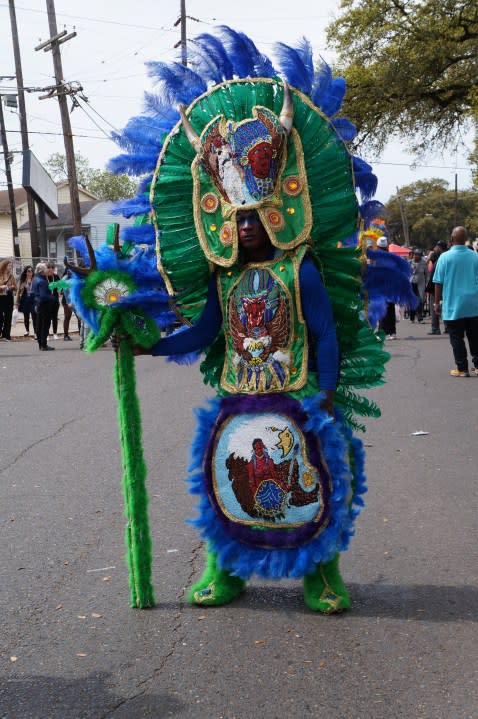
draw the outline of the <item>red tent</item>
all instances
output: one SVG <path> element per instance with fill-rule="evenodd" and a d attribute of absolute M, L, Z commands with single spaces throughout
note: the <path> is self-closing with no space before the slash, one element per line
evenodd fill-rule
<path fill-rule="evenodd" d="M 408 257 L 409 253 L 411 252 L 412 248 L 402 246 L 392 243 L 388 246 L 389 251 L 395 254 L 399 255 L 403 257 Z"/>

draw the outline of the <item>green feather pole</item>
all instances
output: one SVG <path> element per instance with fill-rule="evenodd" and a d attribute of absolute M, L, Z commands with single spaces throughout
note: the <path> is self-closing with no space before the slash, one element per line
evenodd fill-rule
<path fill-rule="evenodd" d="M 152 584 L 152 546 L 148 517 L 148 498 L 146 486 L 147 468 L 143 457 L 141 414 L 136 389 L 135 363 L 132 347 L 133 343 L 149 348 L 160 338 L 160 331 L 153 319 L 146 316 L 139 307 L 121 308 L 98 303 L 97 290 L 108 282 L 111 289 L 113 283 L 132 292 L 136 290 L 135 284 L 126 272 L 115 270 L 91 272 L 86 278 L 81 293 L 85 304 L 96 309 L 98 313 L 98 327 L 96 333 L 90 332 L 86 344 L 86 351 L 91 352 L 98 351 L 114 332 L 122 338 L 116 355 L 114 371 L 114 385 L 118 408 L 118 419 L 123 469 L 122 487 L 124 499 L 125 515 L 127 520 L 126 533 L 127 560 L 129 571 L 131 606 L 139 608 L 153 607 L 155 603 Z"/>
<path fill-rule="evenodd" d="M 129 571 L 131 606 L 141 608 L 152 607 L 155 603 L 151 578 L 152 554 L 152 545 L 149 528 L 148 513 L 148 499 L 146 485 L 147 468 L 143 457 L 141 415 L 136 389 L 135 368 L 135 361 L 129 341 L 123 339 L 117 353 L 114 371 L 115 391 L 118 404 L 118 420 L 120 432 L 120 443 L 122 452 L 123 474 L 122 484 L 127 522 L 126 531 L 127 560 Z"/>

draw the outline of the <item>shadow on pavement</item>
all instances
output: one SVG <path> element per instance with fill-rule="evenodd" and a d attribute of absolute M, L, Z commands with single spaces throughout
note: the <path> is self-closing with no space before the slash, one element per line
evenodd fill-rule
<path fill-rule="evenodd" d="M 4 681 L 0 690 L 0 714 L 7 719 L 81 719 L 100 719 L 107 716 L 116 719 L 124 719 L 133 717 L 161 719 L 165 717 L 174 717 L 184 708 L 184 704 L 175 697 L 167 693 L 153 694 L 144 694 L 138 690 L 138 695 L 129 698 L 117 696 L 111 688 L 111 675 L 100 674 L 74 679 L 45 676 L 35 676 L 22 679 Z"/>
<path fill-rule="evenodd" d="M 388 585 L 378 584 L 347 584 L 352 600 L 352 611 L 345 616 L 354 617 L 385 617 L 409 620 L 442 622 L 465 621 L 478 621 L 478 587 L 468 586 L 417 585 Z M 285 610 L 311 614 L 304 604 L 301 587 L 292 588 L 276 586 L 271 587 L 263 586 L 252 586 L 247 589 L 246 593 L 229 606 L 243 609 L 248 607 L 261 611 Z"/>

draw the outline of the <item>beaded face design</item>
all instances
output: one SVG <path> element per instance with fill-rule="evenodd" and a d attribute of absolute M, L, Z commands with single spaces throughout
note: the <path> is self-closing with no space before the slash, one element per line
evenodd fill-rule
<path fill-rule="evenodd" d="M 286 133 L 276 114 L 264 107 L 253 107 L 253 117 L 239 122 L 234 122 L 221 115 L 213 119 L 201 136 L 202 151 L 201 156 L 201 165 L 210 177 L 225 202 L 230 204 L 243 206 L 257 203 L 268 198 L 274 193 L 287 138 Z"/>

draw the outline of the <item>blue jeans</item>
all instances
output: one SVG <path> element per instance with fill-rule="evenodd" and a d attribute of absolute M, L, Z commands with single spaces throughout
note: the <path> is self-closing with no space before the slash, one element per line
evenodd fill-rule
<path fill-rule="evenodd" d="M 469 350 L 474 367 L 478 369 L 478 316 L 474 317 L 470 317 L 453 320 L 447 320 L 447 325 L 450 342 L 453 352 L 456 365 L 459 371 L 468 371 L 468 360 L 467 351 L 464 339 L 465 333 L 468 341 Z"/>

